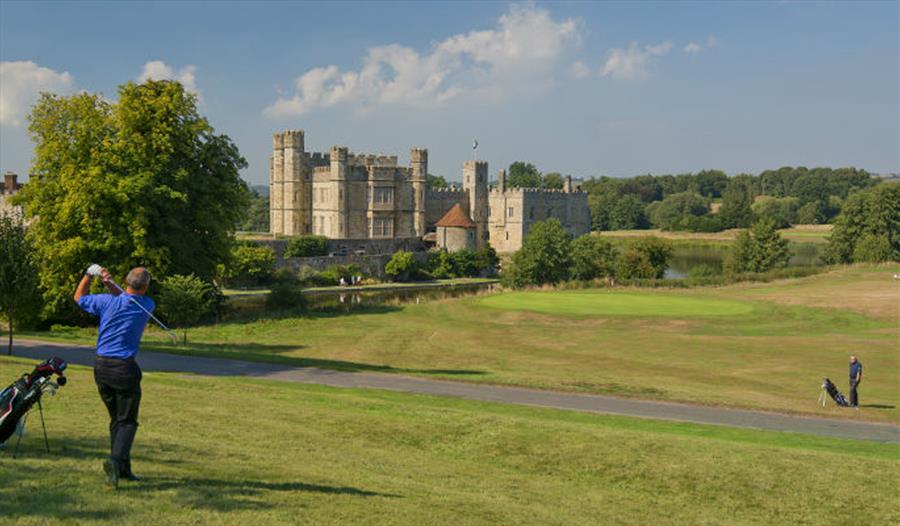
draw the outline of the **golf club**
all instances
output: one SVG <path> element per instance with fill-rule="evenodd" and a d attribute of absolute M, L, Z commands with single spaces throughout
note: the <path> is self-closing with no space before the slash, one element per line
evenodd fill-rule
<path fill-rule="evenodd" d="M 177 335 L 155 316 L 140 304 L 137 300 L 130 296 L 128 296 L 131 301 L 143 311 L 150 316 L 151 319 L 155 322 L 172 338 L 173 344 L 177 344 Z M 100 269 L 99 265 L 94 264 L 89 268 L 88 273 L 92 275 L 99 276 L 100 274 Z M 104 282 L 107 282 L 116 288 L 121 294 L 126 294 L 125 290 L 112 279 L 110 279 Z"/>

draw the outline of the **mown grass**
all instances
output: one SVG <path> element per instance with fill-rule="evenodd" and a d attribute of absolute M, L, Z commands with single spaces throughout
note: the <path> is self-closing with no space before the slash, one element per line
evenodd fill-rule
<path fill-rule="evenodd" d="M 114 493 L 103 486 L 100 463 L 107 450 L 106 417 L 87 368 L 71 367 L 69 384 L 45 404 L 52 454 L 45 453 L 36 419 L 30 424 L 18 459 L 11 459 L 7 450 L 0 453 L 0 524 L 95 524 L 111 522 L 134 524 L 714 524 L 896 524 L 900 519 L 896 501 L 900 479 L 900 451 L 896 445 L 566 412 L 367 390 L 349 390 L 265 381 L 152 373 L 144 375 L 141 425 L 133 454 L 134 469 L 146 479 Z M 27 360 L 1 357 L 0 378 L 11 379 L 33 365 Z M 865 494 L 864 505 L 848 506 L 847 495 L 854 490 Z"/>
<path fill-rule="evenodd" d="M 681 290 L 599 290 L 502 294 L 400 306 L 381 306 L 350 314 L 334 313 L 230 323 L 192 329 L 188 347 L 171 347 L 153 330 L 146 339 L 148 347 L 172 352 L 361 371 L 378 371 L 572 391 L 630 396 L 866 420 L 900 423 L 900 359 L 898 355 L 900 283 L 892 278 L 897 266 L 847 268 L 815 276 L 766 284 L 742 284 L 716 288 Z M 848 355 L 858 354 L 866 370 L 860 393 L 862 408 L 858 412 L 815 404 L 823 377 L 830 377 L 846 392 Z M 90 332 L 76 331 L 65 336 L 75 341 L 90 342 Z"/>

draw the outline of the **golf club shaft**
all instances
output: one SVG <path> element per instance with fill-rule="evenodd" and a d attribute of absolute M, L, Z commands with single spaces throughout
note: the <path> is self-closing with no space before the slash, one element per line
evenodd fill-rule
<path fill-rule="evenodd" d="M 172 339 L 177 343 L 177 335 L 162 322 L 156 317 L 148 310 L 141 305 L 137 300 L 129 295 L 129 299 L 143 311 L 150 316 L 150 318 L 158 324 L 163 330 L 167 332 Z M 124 289 L 113 280 L 109 278 L 108 282 L 118 289 L 122 294 L 127 294 Z"/>

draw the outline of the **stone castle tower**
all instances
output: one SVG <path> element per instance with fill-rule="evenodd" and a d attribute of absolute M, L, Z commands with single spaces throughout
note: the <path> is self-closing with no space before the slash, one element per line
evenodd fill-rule
<path fill-rule="evenodd" d="M 299 130 L 290 130 L 273 134 L 273 156 L 270 161 L 270 198 L 272 202 L 282 204 L 278 207 L 270 207 L 271 228 L 273 232 L 308 232 L 310 222 L 310 197 L 311 193 L 310 172 L 304 145 L 304 132 Z"/>
<path fill-rule="evenodd" d="M 476 247 L 482 247 L 487 240 L 488 232 L 488 183 L 487 179 L 488 169 L 488 163 L 484 161 L 469 160 L 464 162 L 463 169 L 463 187 L 468 195 L 469 207 L 469 214 L 476 227 Z"/>
<path fill-rule="evenodd" d="M 410 154 L 410 179 L 412 186 L 414 206 L 414 229 L 415 235 L 421 237 L 426 233 L 426 181 L 428 162 L 428 150 L 424 148 L 412 148 Z"/>

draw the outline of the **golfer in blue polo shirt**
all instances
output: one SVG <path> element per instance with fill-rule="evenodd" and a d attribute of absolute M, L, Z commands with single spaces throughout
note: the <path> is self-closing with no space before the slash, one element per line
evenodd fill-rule
<path fill-rule="evenodd" d="M 150 273 L 143 266 L 132 269 L 126 277 L 126 288 L 124 292 L 113 286 L 109 272 L 98 265 L 91 265 L 81 280 L 74 294 L 74 299 L 80 308 L 89 313 L 99 317 L 99 324 L 94 375 L 101 399 L 107 407 L 110 418 L 110 455 L 103 465 L 108 483 L 117 488 L 120 479 L 135 481 L 139 480 L 131 470 L 130 452 L 138 426 L 137 420 L 141 398 L 141 371 L 135 359 L 144 329 L 155 306 L 153 300 L 145 296 L 150 280 Z M 88 294 L 92 278 L 98 275 L 110 291 L 108 294 Z"/>

